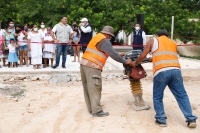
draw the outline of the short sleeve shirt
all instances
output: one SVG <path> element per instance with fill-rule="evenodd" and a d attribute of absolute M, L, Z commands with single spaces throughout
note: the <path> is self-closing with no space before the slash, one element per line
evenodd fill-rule
<path fill-rule="evenodd" d="M 53 28 L 52 30 L 54 33 L 57 32 L 57 26 L 58 24 L 56 24 Z M 70 26 L 70 34 L 74 33 L 73 32 L 72 28 Z M 68 26 L 70 25 L 66 25 L 64 26 Z M 59 25 L 60 24 L 62 23 L 59 23 Z M 62 25 L 63 25 L 64 24 L 62 24 Z"/>
<path fill-rule="evenodd" d="M 29 32 L 28 37 L 29 40 L 30 38 L 30 42 L 41 42 L 42 40 L 42 38 L 44 38 L 43 34 L 40 32 L 35 33 L 35 34 L 31 32 Z"/>
<path fill-rule="evenodd" d="M 11 45 L 13 44 L 8 44 L 9 52 L 13 53 L 17 52 L 15 50 L 15 46 Z"/>

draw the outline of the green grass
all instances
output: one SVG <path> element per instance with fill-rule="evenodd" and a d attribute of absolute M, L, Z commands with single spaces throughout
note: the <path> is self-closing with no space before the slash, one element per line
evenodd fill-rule
<path fill-rule="evenodd" d="M 11 96 L 15 97 L 19 97 L 23 95 L 22 94 L 26 91 L 24 90 L 19 91 L 21 92 L 17 92 L 11 95 Z"/>
<path fill-rule="evenodd" d="M 200 60 L 200 56 L 189 56 L 181 55 L 180 53 L 180 57 L 182 57 L 187 58 Z"/>

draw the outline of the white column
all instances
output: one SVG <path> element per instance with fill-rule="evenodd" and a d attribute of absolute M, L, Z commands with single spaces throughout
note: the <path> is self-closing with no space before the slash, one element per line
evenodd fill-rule
<path fill-rule="evenodd" d="M 132 34 L 130 34 L 128 38 L 128 45 L 131 45 L 131 38 Z"/>
<path fill-rule="evenodd" d="M 173 37 L 174 27 L 174 16 L 172 16 L 172 20 L 171 31 L 171 38 L 173 41 Z"/>

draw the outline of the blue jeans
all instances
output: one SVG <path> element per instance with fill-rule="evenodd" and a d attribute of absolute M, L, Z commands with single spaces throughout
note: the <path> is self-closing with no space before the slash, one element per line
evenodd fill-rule
<path fill-rule="evenodd" d="M 154 109 L 156 113 L 155 118 L 160 122 L 166 123 L 166 120 L 167 118 L 165 114 L 163 102 L 163 97 L 164 91 L 166 86 L 168 86 L 171 92 L 172 92 L 178 103 L 179 107 L 184 115 L 185 119 L 186 117 L 186 122 L 191 120 L 195 120 L 198 118 L 192 114 L 192 111 L 189 99 L 184 87 L 183 82 L 183 80 L 181 72 L 179 69 L 171 69 L 173 70 L 169 70 L 161 72 L 157 75 L 154 78 L 153 93 L 153 97 Z M 173 112 L 171 109 L 170 111 L 173 113 Z"/>
<path fill-rule="evenodd" d="M 87 46 L 82 46 L 82 48 L 83 54 L 87 48 Z"/>
<path fill-rule="evenodd" d="M 62 52 L 62 66 L 65 66 L 66 61 L 67 57 L 68 46 L 66 45 L 58 44 L 57 47 L 56 61 L 56 65 L 58 66 L 59 65 L 61 52 Z"/>
<path fill-rule="evenodd" d="M 20 46 L 19 49 L 20 50 L 28 50 L 28 45 L 22 45 L 24 46 Z"/>

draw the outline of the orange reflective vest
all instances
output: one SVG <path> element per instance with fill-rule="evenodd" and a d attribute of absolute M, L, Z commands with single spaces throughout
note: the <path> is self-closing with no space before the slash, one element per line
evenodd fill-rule
<path fill-rule="evenodd" d="M 158 49 L 152 53 L 153 61 L 152 59 L 153 65 L 153 73 L 154 73 L 158 70 L 163 68 L 172 67 L 179 67 L 180 69 L 180 64 L 178 60 L 177 47 L 177 45 L 171 40 L 165 36 L 160 36 L 162 37 L 157 37 L 158 43 Z"/>
<path fill-rule="evenodd" d="M 86 50 L 83 55 L 82 58 L 86 59 L 93 62 L 99 66 L 102 71 L 104 64 L 105 66 L 106 61 L 109 56 L 109 55 L 97 49 L 96 46 L 100 41 L 106 38 L 102 33 L 98 33 L 97 35 L 93 37 L 91 41 L 89 43 Z"/>

